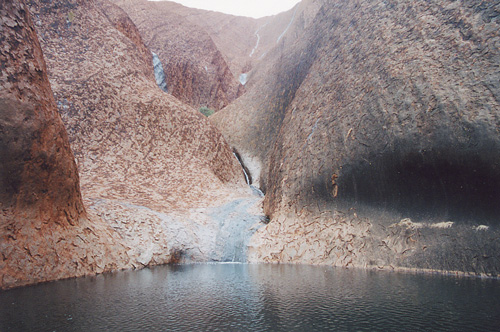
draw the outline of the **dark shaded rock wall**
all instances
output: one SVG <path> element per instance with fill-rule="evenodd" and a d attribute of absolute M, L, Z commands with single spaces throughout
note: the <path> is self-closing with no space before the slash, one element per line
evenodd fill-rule
<path fill-rule="evenodd" d="M 2 210 L 10 210 L 19 215 L 59 222 L 64 221 L 72 224 L 77 222 L 78 218 L 85 215 L 80 193 L 78 173 L 65 129 L 58 113 L 46 72 L 45 62 L 28 10 L 23 1 L 3 1 L 1 5 L 1 33 L 0 40 L 2 47 L 0 51 L 1 70 L 0 81 L 0 153 L 1 157 L 0 178 L 0 202 Z"/>
<path fill-rule="evenodd" d="M 490 2 L 458 4 L 454 2 L 437 1 L 408 4 L 399 2 L 370 4 L 363 2 L 349 4 L 339 3 L 325 8 L 324 16 L 317 27 L 319 34 L 325 36 L 316 52 L 317 59 L 288 110 L 275 151 L 270 177 L 275 185 L 267 199 L 268 207 L 276 205 L 283 195 L 297 195 L 292 201 L 304 205 L 317 200 L 366 204 L 398 211 L 411 217 L 469 219 L 487 217 L 493 222 L 500 211 L 494 202 L 500 198 L 500 137 L 499 80 L 498 63 L 499 59 L 497 9 Z M 279 184 L 284 177 L 289 177 L 290 189 Z M 296 175 L 300 181 L 291 180 Z"/>

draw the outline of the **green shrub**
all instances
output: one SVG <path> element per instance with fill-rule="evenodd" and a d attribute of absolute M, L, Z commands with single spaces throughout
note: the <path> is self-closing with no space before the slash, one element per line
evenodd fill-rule
<path fill-rule="evenodd" d="M 199 109 L 199 110 L 202 114 L 208 117 L 213 114 L 215 113 L 215 111 L 208 108 L 209 107 L 204 106 Z"/>

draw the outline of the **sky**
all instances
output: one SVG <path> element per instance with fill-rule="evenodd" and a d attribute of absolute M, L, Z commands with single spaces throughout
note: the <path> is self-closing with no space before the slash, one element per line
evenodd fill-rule
<path fill-rule="evenodd" d="M 301 0 L 171 0 L 185 6 L 195 8 L 210 10 L 221 12 L 228 14 L 258 18 L 266 16 L 274 15 L 292 8 L 297 3 Z M 154 1 L 162 1 L 160 0 L 151 0 Z"/>

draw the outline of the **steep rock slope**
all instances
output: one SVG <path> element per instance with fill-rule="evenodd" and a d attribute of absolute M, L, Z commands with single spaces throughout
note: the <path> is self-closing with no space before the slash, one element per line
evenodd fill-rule
<path fill-rule="evenodd" d="M 32 3 L 32 12 L 41 21 L 40 32 L 55 96 L 82 174 L 82 187 L 85 193 L 92 192 L 104 198 L 135 197 L 135 203 L 146 203 L 164 206 L 189 205 L 189 197 L 196 201 L 201 196 L 209 197 L 228 182 L 237 184 L 241 177 L 241 171 L 222 137 L 204 117 L 171 96 L 162 92 L 155 84 L 152 74 L 153 70 L 152 63 L 144 60 L 143 53 L 134 41 L 114 28 L 115 20 L 108 20 L 110 4 L 105 1 L 90 1 L 79 4 L 73 1 L 61 1 L 52 5 Z"/>
<path fill-rule="evenodd" d="M 58 113 L 46 72 L 46 67 L 38 39 L 24 1 L 7 1 L 0 3 L 0 42 L 2 46 L 0 53 L 1 70 L 0 75 L 0 193 L 0 289 L 36 282 L 105 271 L 124 267 L 129 262 L 124 248 L 117 243 L 117 238 L 99 218 L 88 219 L 81 199 L 78 173 L 65 129 Z"/>
<path fill-rule="evenodd" d="M 150 78 L 153 73 L 150 69 L 151 59 L 151 51 L 146 46 L 140 34 L 135 25 L 124 10 L 110 2 L 106 1 L 98 1 L 97 3 L 101 12 L 105 15 L 114 28 L 130 39 L 137 49 L 141 57 L 142 61 L 141 67 L 145 76 Z"/>
<path fill-rule="evenodd" d="M 79 178 L 73 155 L 70 149 L 67 135 L 57 110 L 47 76 L 43 55 L 27 11 L 23 4 L 10 2 L 3 4 L 2 13 L 2 69 L 1 75 L 2 125 L 2 161 L 0 196 L 2 207 L 30 217 L 61 220 L 70 223 L 77 222 L 80 215 L 85 216 L 79 188 Z"/>
<path fill-rule="evenodd" d="M 364 2 L 325 7 L 325 13 L 317 28 L 326 38 L 321 41 L 317 58 L 289 108 L 275 151 L 271 177 L 304 172 L 298 169 L 282 172 L 278 169 L 301 162 L 304 168 L 316 169 L 318 173 L 308 175 L 303 184 L 293 183 L 292 193 L 304 192 L 306 204 L 317 198 L 380 205 L 416 218 L 421 217 L 495 219 L 499 211 L 489 200 L 500 197 L 495 185 L 499 174 L 496 169 L 500 156 L 496 153 L 499 141 L 499 51 L 495 44 L 498 40 L 497 8 L 486 3 L 462 3 L 435 1 L 431 3 L 416 2 L 410 5 L 401 3 L 368 5 Z M 277 207 L 285 189 L 275 180 L 276 188 L 268 198 L 269 208 Z M 311 151 L 317 158 L 290 157 L 285 160 L 285 152 L 292 148 L 296 151 Z M 306 194 L 313 187 L 314 194 Z M 336 180 L 332 186 L 332 174 Z"/>
<path fill-rule="evenodd" d="M 48 119 L 53 122 L 44 133 L 52 143 L 51 132 L 56 132 L 55 141 L 65 159 L 55 153 L 52 159 L 70 165 L 61 175 L 58 164 L 45 163 L 36 174 L 22 173 L 28 176 L 36 175 L 35 184 L 25 183 L 44 194 L 51 191 L 65 196 L 60 205 L 54 198 L 53 210 L 66 212 L 70 223 L 65 220 L 54 225 L 47 219 L 24 217 L 30 210 L 21 205 L 18 216 L 5 208 L 2 213 L 0 287 L 10 287 L 43 281 L 120 269 L 180 261 L 221 260 L 245 256 L 244 244 L 255 229 L 250 227 L 260 221 L 258 206 L 263 199 L 253 195 L 245 185 L 240 165 L 222 136 L 204 116 L 159 89 L 154 81 L 151 55 L 141 41 L 137 30 L 121 9 L 106 1 L 54 1 L 49 3 L 32 0 L 29 5 L 46 59 L 54 100 L 44 72 L 40 69 L 43 62 L 27 9 L 16 4 L 2 11 L 2 29 L 12 33 L 6 41 L 4 57 L 9 60 L 11 51 L 19 47 L 5 73 L 16 73 L 15 77 L 4 76 L 8 106 L 30 91 L 41 91 L 40 96 L 33 96 L 21 110 L 52 106 L 39 115 L 56 115 L 56 104 L 68 131 L 70 143 L 74 150 L 80 172 L 82 192 L 89 216 L 86 220 L 81 202 L 75 165 L 59 118 Z M 60 186 L 56 189 L 44 182 L 47 176 Z M 52 211 L 45 204 L 38 209 L 43 214 Z M 71 204 L 80 209 L 75 212 L 63 204 Z M 68 182 L 73 190 L 74 197 L 67 193 Z M 9 163 L 6 171 L 19 171 Z M 25 122 L 30 125 L 31 116 L 23 116 Z M 32 76 L 47 84 L 39 86 Z M 50 156 L 51 150 L 41 154 L 44 158 Z M 237 237 L 227 230 L 235 228 Z M 7 141 L 15 138 L 9 133 Z M 19 202 L 30 202 L 22 197 Z M 31 52 L 38 62 L 33 62 Z M 32 167 L 31 161 L 25 169 Z"/>
<path fill-rule="evenodd" d="M 320 5 L 319 1 L 313 0 L 303 0 L 289 10 L 273 16 L 264 17 L 257 20 L 257 29 L 254 33 L 254 46 L 249 56 L 256 61 L 262 60 L 270 51 L 278 45 L 282 48 L 286 48 L 285 43 L 299 41 L 305 28 L 311 24 Z M 262 61 L 265 63 L 270 61 Z"/>
<path fill-rule="evenodd" d="M 261 41 L 253 56 L 257 58 L 254 67 L 248 74 L 247 92 L 233 103 L 210 118 L 222 132 L 230 144 L 238 150 L 245 164 L 249 169 L 257 185 L 266 191 L 266 180 L 270 154 L 275 143 L 286 109 L 294 97 L 297 90 L 307 74 L 314 60 L 317 46 L 322 35 L 309 28 L 321 6 L 321 2 L 310 0 L 299 3 L 294 9 L 271 18 L 264 18 L 259 33 Z"/>
<path fill-rule="evenodd" d="M 321 6 L 312 22 L 295 42 L 275 48 L 272 52 L 282 55 L 274 65 L 267 81 L 212 118 L 232 143 L 249 155 L 254 154 L 270 171 L 263 176 L 266 193 L 265 208 L 272 222 L 254 236 L 252 261 L 304 262 L 345 266 L 377 266 L 381 268 L 410 268 L 450 270 L 497 275 L 500 269 L 498 231 L 498 200 L 500 196 L 499 73 L 499 5 L 486 1 L 436 1 L 399 1 L 317 1 Z M 248 113 L 237 126 L 243 133 L 231 123 L 244 112 Z"/>
<path fill-rule="evenodd" d="M 128 1 L 118 0 L 120 4 L 126 3 L 125 8 L 132 12 L 141 9 L 148 11 L 153 9 L 168 13 L 174 13 L 191 24 L 199 26 L 203 30 L 209 35 L 224 58 L 232 73 L 238 78 L 239 74 L 247 70 L 251 65 L 251 60 L 256 59 L 249 56 L 256 43 L 256 37 L 254 33 L 259 27 L 259 20 L 253 19 L 248 17 L 234 16 L 212 11 L 209 11 L 186 7 L 175 2 L 167 1 L 162 1 L 160 5 L 144 7 L 141 2 L 135 1 Z M 158 47 L 161 45 L 152 45 L 151 47 Z"/>
<path fill-rule="evenodd" d="M 124 9 L 134 22 L 141 33 L 146 44 L 153 52 L 157 54 L 163 65 L 167 79 L 167 91 L 182 101 L 196 108 L 207 106 L 217 111 L 227 105 L 241 94 L 242 88 L 231 71 L 221 53 L 205 30 L 187 20 L 186 18 L 172 11 L 169 3 L 141 1 L 115 0 L 114 2 Z"/>

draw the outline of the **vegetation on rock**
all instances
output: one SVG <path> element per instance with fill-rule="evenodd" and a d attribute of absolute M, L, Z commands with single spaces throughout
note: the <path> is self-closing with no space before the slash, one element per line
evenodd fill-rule
<path fill-rule="evenodd" d="M 214 114 L 215 112 L 215 111 L 205 106 L 204 106 L 200 108 L 199 111 L 200 112 L 207 117 L 208 117 Z"/>

